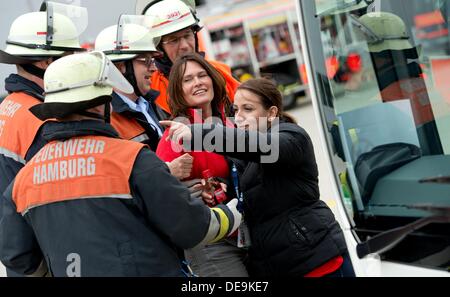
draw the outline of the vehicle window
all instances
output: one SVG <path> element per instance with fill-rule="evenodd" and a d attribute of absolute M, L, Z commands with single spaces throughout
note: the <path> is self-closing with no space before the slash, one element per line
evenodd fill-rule
<path fill-rule="evenodd" d="M 379 1 L 349 0 L 316 0 L 302 5 L 304 12 L 309 55 L 312 65 L 325 126 L 330 147 L 335 153 L 334 166 L 348 214 L 353 219 L 356 232 L 362 240 L 379 232 L 402 225 L 432 213 L 417 209 L 418 204 L 439 207 L 450 207 L 450 184 L 440 177 L 450 176 L 450 68 L 449 0 L 383 0 Z M 416 231 L 396 247 L 382 255 L 388 259 L 447 269 L 450 257 L 448 224 L 434 224 Z"/>

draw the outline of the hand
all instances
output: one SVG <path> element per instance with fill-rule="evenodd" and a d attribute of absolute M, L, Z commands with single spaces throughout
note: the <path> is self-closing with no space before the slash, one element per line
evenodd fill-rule
<path fill-rule="evenodd" d="M 190 176 L 192 170 L 193 164 L 193 157 L 187 153 L 186 153 L 181 156 L 175 159 L 170 162 L 166 162 L 170 170 L 170 173 L 177 178 L 177 179 L 182 180 Z"/>
<path fill-rule="evenodd" d="M 204 186 L 202 184 L 200 179 L 191 179 L 193 180 L 182 181 L 181 183 L 186 186 L 189 190 L 191 194 L 191 198 L 201 198 L 202 191 L 204 190 Z"/>
<path fill-rule="evenodd" d="M 192 134 L 190 128 L 186 125 L 182 123 L 173 121 L 166 120 L 164 121 L 159 121 L 160 124 L 169 128 L 169 132 L 166 141 L 170 140 L 176 143 L 180 143 L 180 140 L 186 141 L 190 141 L 192 137 Z"/>
<path fill-rule="evenodd" d="M 202 191 L 201 196 L 201 197 L 206 204 L 212 206 L 213 206 L 217 203 L 216 202 L 212 194 L 206 191 Z M 223 183 L 220 182 L 220 185 L 222 189 L 226 194 L 227 191 L 227 185 Z M 204 186 L 206 186 L 206 180 L 202 179 L 200 183 Z"/>

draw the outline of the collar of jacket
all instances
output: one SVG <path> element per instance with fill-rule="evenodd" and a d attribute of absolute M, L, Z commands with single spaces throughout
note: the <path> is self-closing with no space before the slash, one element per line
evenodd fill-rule
<path fill-rule="evenodd" d="M 29 95 L 34 97 L 43 102 L 45 97 L 43 96 L 44 90 L 40 86 L 33 82 L 17 74 L 12 74 L 5 79 L 5 88 L 8 93 L 19 92 L 23 92 Z"/>
<path fill-rule="evenodd" d="M 112 103 L 113 111 L 119 113 L 129 112 L 136 113 L 136 111 L 132 110 L 129 106 L 129 105 L 124 102 L 120 96 L 116 92 L 112 92 Z M 144 95 L 143 98 L 147 100 L 153 108 L 155 105 L 154 103 L 160 92 L 152 89 Z"/>
<path fill-rule="evenodd" d="M 93 120 L 84 120 L 80 121 L 60 122 L 54 121 L 50 121 L 44 124 L 42 131 L 42 135 L 44 139 L 48 141 L 59 140 L 65 140 L 77 136 L 85 136 L 90 135 L 103 136 L 115 138 L 119 138 L 118 134 L 111 125 L 105 123 L 101 121 Z"/>

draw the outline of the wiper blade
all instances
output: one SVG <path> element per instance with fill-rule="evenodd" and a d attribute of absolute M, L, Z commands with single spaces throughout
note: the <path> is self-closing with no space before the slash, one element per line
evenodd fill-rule
<path fill-rule="evenodd" d="M 408 208 L 416 209 L 430 212 L 431 213 L 436 216 L 449 216 L 450 218 L 450 207 L 446 206 L 440 206 L 428 204 L 414 204 L 416 205 L 405 206 Z"/>
<path fill-rule="evenodd" d="M 362 258 L 371 253 L 382 253 L 394 247 L 410 233 L 431 223 L 450 223 L 450 207 L 419 204 L 421 205 L 412 205 L 407 207 L 431 212 L 433 215 L 419 219 L 409 224 L 380 233 L 370 238 L 364 242 L 358 244 L 356 248 L 358 257 Z"/>
<path fill-rule="evenodd" d="M 434 177 L 424 178 L 418 181 L 421 183 L 439 183 L 450 184 L 450 176 L 436 176 L 438 177 Z"/>

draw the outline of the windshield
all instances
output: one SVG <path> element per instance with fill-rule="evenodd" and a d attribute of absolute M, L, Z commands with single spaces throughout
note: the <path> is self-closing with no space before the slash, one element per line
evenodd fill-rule
<path fill-rule="evenodd" d="M 449 178 L 442 178 L 450 175 L 450 53 L 449 14 L 450 1 L 430 0 L 386 0 L 370 1 L 316 0 L 312 1 L 300 1 L 305 28 L 308 51 L 314 78 L 314 86 L 319 100 L 323 123 L 332 157 L 336 179 L 340 185 L 342 198 L 348 215 L 360 240 L 376 235 L 381 231 L 400 226 L 431 214 L 413 206 L 418 205 L 428 205 L 438 207 L 450 207 L 450 187 Z M 387 259 L 444 269 L 448 269 L 450 257 L 448 224 L 433 224 L 415 231 L 397 246 L 382 255 Z"/>

